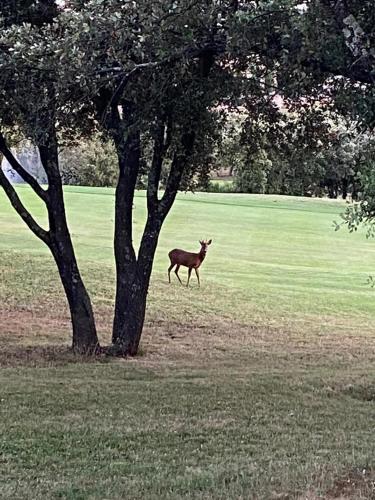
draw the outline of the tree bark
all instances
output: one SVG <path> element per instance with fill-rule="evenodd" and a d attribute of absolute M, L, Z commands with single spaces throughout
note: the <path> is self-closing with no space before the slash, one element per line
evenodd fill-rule
<path fill-rule="evenodd" d="M 58 237 L 52 237 L 51 247 L 51 251 L 57 265 L 61 281 L 63 285 L 68 302 L 71 318 L 73 333 L 72 344 L 72 348 L 75 353 L 87 355 L 97 353 L 100 348 L 97 336 L 94 316 L 90 299 L 80 274 L 78 267 L 69 233 L 65 232 L 64 238 L 60 232 Z"/>
<path fill-rule="evenodd" d="M 115 130 L 113 134 L 119 161 L 119 177 L 115 195 L 115 225 L 114 248 L 116 267 L 116 289 L 115 306 L 112 341 L 115 346 L 122 351 L 126 350 L 126 343 L 124 339 L 123 326 L 133 309 L 133 299 L 132 295 L 138 287 L 137 280 L 137 262 L 132 239 L 132 219 L 134 195 L 140 161 L 140 136 L 139 131 L 131 132 L 125 141 L 121 123 L 117 117 Z"/>
<path fill-rule="evenodd" d="M 55 260 L 68 302 L 71 318 L 73 332 L 72 347 L 74 352 L 81 354 L 92 354 L 98 352 L 100 348 L 96 330 L 95 321 L 91 301 L 80 274 L 67 222 L 62 183 L 58 163 L 58 152 L 56 136 L 54 130 L 50 134 L 49 141 L 39 145 L 40 158 L 48 178 L 48 201 L 47 206 L 50 230 L 50 249 Z"/>
<path fill-rule="evenodd" d="M 117 280 L 119 285 L 117 289 L 115 309 L 115 319 L 113 331 L 113 343 L 115 350 L 118 354 L 133 356 L 137 354 L 144 324 L 148 291 L 155 253 L 162 224 L 162 219 L 154 214 L 149 214 L 141 242 L 137 261 L 130 266 L 126 272 L 118 274 Z"/>
<path fill-rule="evenodd" d="M 169 143 L 164 144 L 164 124 L 160 122 L 155 139 L 154 154 L 150 172 L 147 193 L 148 217 L 137 258 L 134 249 L 132 239 L 132 214 L 135 188 L 140 164 L 140 132 L 133 132 L 125 142 L 121 130 L 121 123 L 118 119 L 118 115 L 114 114 L 112 124 L 117 131 L 112 133 L 116 146 L 119 162 L 119 178 L 116 193 L 115 218 L 115 238 L 114 242 L 116 265 L 117 281 L 112 341 L 115 353 L 121 355 L 133 355 L 137 354 L 144 323 L 148 290 L 153 262 L 164 214 L 158 210 L 158 201 L 157 194 L 163 158 Z"/>

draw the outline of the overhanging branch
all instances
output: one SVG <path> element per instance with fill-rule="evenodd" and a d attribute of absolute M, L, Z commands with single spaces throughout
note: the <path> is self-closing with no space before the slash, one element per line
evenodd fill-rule
<path fill-rule="evenodd" d="M 166 65 L 175 63 L 185 58 L 188 59 L 194 59 L 209 52 L 215 55 L 223 53 L 225 49 L 225 43 L 219 40 L 208 43 L 201 47 L 189 47 L 184 50 L 159 61 L 152 61 L 136 65 L 128 72 L 124 75 L 122 79 L 111 98 L 102 116 L 102 121 L 105 120 L 108 109 L 118 106 L 128 82 L 143 69 L 149 69 L 158 67 L 162 67 Z M 122 75 L 118 71 L 115 76 L 116 78 Z M 113 69 L 117 71 L 118 67 Z M 109 68 L 108 71 L 112 71 Z"/>

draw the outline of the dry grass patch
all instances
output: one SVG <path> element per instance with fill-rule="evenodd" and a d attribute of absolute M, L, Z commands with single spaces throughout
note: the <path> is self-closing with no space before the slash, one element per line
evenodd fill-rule
<path fill-rule="evenodd" d="M 356 334 L 350 330 L 335 327 L 334 323 L 323 333 L 319 329 L 307 331 L 292 318 L 288 324 L 285 320 L 279 326 L 273 321 L 268 324 L 246 323 L 229 318 L 223 318 L 208 314 L 193 320 L 183 317 L 179 320 L 163 319 L 156 313 L 150 313 L 146 319 L 139 360 L 140 364 L 149 363 L 154 366 L 158 364 L 198 365 L 203 361 L 207 363 L 225 359 L 250 359 L 282 366 L 287 365 L 292 361 L 304 366 L 318 363 L 324 365 L 334 362 L 362 361 L 375 362 L 375 335 L 364 336 L 361 331 Z M 71 340 L 71 327 L 69 313 L 63 302 L 41 299 L 24 305 L 3 305 L 0 312 L 0 338 L 3 348 L 0 354 L 0 366 L 18 364 L 17 358 L 26 362 L 29 358 L 34 365 L 40 356 L 41 363 L 52 362 L 54 349 L 66 349 Z M 113 312 L 110 306 L 100 305 L 95 308 L 98 332 L 102 346 L 110 344 L 110 338 Z"/>

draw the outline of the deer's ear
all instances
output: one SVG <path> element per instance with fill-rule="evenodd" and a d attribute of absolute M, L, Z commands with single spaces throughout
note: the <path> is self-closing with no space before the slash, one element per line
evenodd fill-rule
<path fill-rule="evenodd" d="M 210 239 L 207 243 L 207 245 L 210 245 L 212 243 L 212 239 Z"/>
<path fill-rule="evenodd" d="M 199 242 L 202 246 L 203 243 L 202 240 L 199 240 Z"/>

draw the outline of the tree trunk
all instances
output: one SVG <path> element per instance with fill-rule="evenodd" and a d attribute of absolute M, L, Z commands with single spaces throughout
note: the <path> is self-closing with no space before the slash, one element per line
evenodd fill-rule
<path fill-rule="evenodd" d="M 73 332 L 72 347 L 74 352 L 81 354 L 92 354 L 98 352 L 100 348 L 97 334 L 91 301 L 80 274 L 67 222 L 62 182 L 58 165 L 57 142 L 55 134 L 51 132 L 50 141 L 46 144 L 39 145 L 40 158 L 48 178 L 48 199 L 47 206 L 49 222 L 49 240 L 48 244 L 57 265 L 61 281 L 65 291 L 70 311 Z"/>
<path fill-rule="evenodd" d="M 119 177 L 115 195 L 115 224 L 114 247 L 116 266 L 116 293 L 111 352 L 115 355 L 137 355 L 145 317 L 147 296 L 155 252 L 162 224 L 174 201 L 180 185 L 184 169 L 191 155 L 195 137 L 194 131 L 188 130 L 183 133 L 181 139 L 181 147 L 174 155 L 164 195 L 160 201 L 158 197 L 158 189 L 163 160 L 171 141 L 171 121 L 168 116 L 161 118 L 156 128 L 153 159 L 148 178 L 147 197 L 148 218 L 137 257 L 134 250 L 132 238 L 132 218 L 135 187 L 140 167 L 141 149 L 141 138 L 140 131 L 133 122 L 134 104 L 126 101 L 125 111 L 126 119 L 120 116 L 117 105 L 111 100 L 111 113 L 106 124 L 115 144 L 119 163 Z"/>
<path fill-rule="evenodd" d="M 114 322 L 113 335 L 113 344 L 116 354 L 124 356 L 128 355 L 133 356 L 137 354 L 144 323 L 146 307 L 146 303 L 148 287 L 148 283 L 144 283 L 137 275 L 130 288 L 124 288 L 118 289 L 117 298 L 115 306 L 115 318 L 118 320 Z"/>
<path fill-rule="evenodd" d="M 162 225 L 174 202 L 185 166 L 191 153 L 195 138 L 194 133 L 185 133 L 182 139 L 183 152 L 175 155 L 171 168 L 164 195 L 160 201 L 157 198 L 157 188 L 159 181 L 161 165 L 159 155 L 160 151 L 156 153 L 151 170 L 147 192 L 148 216 L 137 258 L 135 256 L 131 236 L 132 227 L 131 222 L 131 209 L 129 203 L 133 198 L 126 199 L 130 196 L 129 189 L 134 193 L 135 179 L 133 188 L 127 183 L 122 186 L 121 169 L 119 184 L 116 193 L 116 212 L 115 247 L 117 278 L 117 286 L 112 340 L 113 344 L 114 354 L 133 356 L 137 354 L 144 323 L 148 289 L 159 236 Z M 127 171 L 133 171 L 130 167 L 134 159 L 128 150 L 127 159 Z"/>
<path fill-rule="evenodd" d="M 351 193 L 353 202 L 354 201 L 358 201 L 358 190 L 356 181 L 356 177 L 354 176 L 352 176 L 351 179 L 352 189 L 352 193 Z"/>
<path fill-rule="evenodd" d="M 114 137 L 119 163 L 119 177 L 115 195 L 115 224 L 114 247 L 116 266 L 116 291 L 112 341 L 116 351 L 124 355 L 128 354 L 128 347 L 129 341 L 125 338 L 124 325 L 129 323 L 129 315 L 135 323 L 140 308 L 133 303 L 139 292 L 140 285 L 137 278 L 138 270 L 137 261 L 132 240 L 132 221 L 134 194 L 140 162 L 140 136 L 139 131 L 134 131 L 124 140 L 121 126 L 117 120 L 117 126 Z"/>
<path fill-rule="evenodd" d="M 51 244 L 51 250 L 58 268 L 61 281 L 63 285 L 68 302 L 71 318 L 73 333 L 72 344 L 72 348 L 75 353 L 82 354 L 93 354 L 99 351 L 100 347 L 96 331 L 94 316 L 90 299 L 81 277 L 78 267 L 69 233 L 67 233 L 63 239 L 61 236 L 56 240 L 54 237 Z"/>
<path fill-rule="evenodd" d="M 162 224 L 162 219 L 153 214 L 149 214 L 148 220 L 145 228 L 141 243 L 137 260 L 127 266 L 117 276 L 117 285 L 115 309 L 115 318 L 113 328 L 113 336 L 112 340 L 116 354 L 133 356 L 137 354 L 144 324 L 148 290 L 149 286 L 155 253 Z"/>

